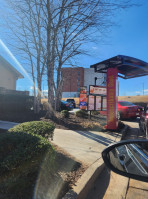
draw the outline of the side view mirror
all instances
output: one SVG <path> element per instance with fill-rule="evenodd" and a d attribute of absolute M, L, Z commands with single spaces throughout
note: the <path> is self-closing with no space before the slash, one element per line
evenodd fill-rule
<path fill-rule="evenodd" d="M 116 173 L 127 177 L 146 182 L 148 182 L 148 140 L 125 140 L 127 141 L 122 141 L 115 144 L 113 144 L 107 147 L 102 153 L 102 157 L 107 167 Z"/>

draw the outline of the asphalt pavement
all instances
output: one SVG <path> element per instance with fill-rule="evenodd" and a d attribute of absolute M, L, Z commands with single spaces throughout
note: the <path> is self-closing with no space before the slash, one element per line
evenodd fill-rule
<path fill-rule="evenodd" d="M 105 168 L 101 175 L 98 178 L 95 183 L 93 188 L 90 191 L 87 198 L 85 199 L 147 199 L 148 197 L 148 183 L 132 179 L 127 178 L 110 171 L 108 170 L 110 169 Z M 145 139 L 145 135 L 139 131 L 139 123 L 138 118 L 137 120 L 129 121 L 124 121 L 122 122 L 129 126 L 125 139 Z"/>

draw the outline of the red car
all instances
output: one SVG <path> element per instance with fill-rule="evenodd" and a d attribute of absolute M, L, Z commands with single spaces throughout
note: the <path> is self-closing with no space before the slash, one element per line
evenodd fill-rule
<path fill-rule="evenodd" d="M 124 119 L 133 118 L 140 117 L 142 111 L 142 107 L 140 106 L 138 106 L 130 102 L 126 101 L 118 101 L 118 119 Z"/>

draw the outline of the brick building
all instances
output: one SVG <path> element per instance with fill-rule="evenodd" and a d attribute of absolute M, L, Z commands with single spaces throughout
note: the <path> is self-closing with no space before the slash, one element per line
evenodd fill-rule
<path fill-rule="evenodd" d="M 106 86 L 106 74 L 99 73 L 95 73 L 93 68 L 88 68 L 78 67 L 76 68 L 62 68 L 62 76 L 64 80 L 63 87 L 62 97 L 64 98 L 73 97 L 79 97 L 80 87 L 82 86 L 86 86 L 87 88 L 88 93 L 89 91 L 89 85 L 94 85 L 95 83 L 95 77 L 97 77 L 96 85 Z"/>

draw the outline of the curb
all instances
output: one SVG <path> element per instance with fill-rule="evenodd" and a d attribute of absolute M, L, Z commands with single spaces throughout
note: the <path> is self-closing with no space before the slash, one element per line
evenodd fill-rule
<path fill-rule="evenodd" d="M 94 184 L 96 180 L 99 176 L 102 171 L 105 167 L 105 165 L 103 160 L 101 157 L 89 167 L 78 180 L 75 185 L 76 186 L 73 186 L 71 190 L 70 189 L 62 199 L 84 199 L 88 196 L 87 195 L 94 185 Z M 125 139 L 127 133 L 127 129 L 130 127 L 127 125 L 125 125 L 121 132 L 122 135 L 121 140 Z"/>
<path fill-rule="evenodd" d="M 121 133 L 122 135 L 121 140 L 125 140 L 125 136 L 126 138 L 128 128 L 131 128 L 127 125 L 124 125 L 126 126 L 122 129 Z"/>
<path fill-rule="evenodd" d="M 79 179 L 69 192 L 67 193 L 66 194 L 62 199 L 85 199 L 88 193 L 93 186 L 96 180 L 104 168 L 105 166 L 103 159 L 100 156 L 100 159 L 98 160 L 89 167 Z"/>

